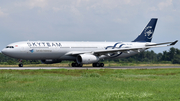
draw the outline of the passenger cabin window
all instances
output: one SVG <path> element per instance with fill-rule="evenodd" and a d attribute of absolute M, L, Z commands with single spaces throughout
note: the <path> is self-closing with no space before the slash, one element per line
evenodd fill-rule
<path fill-rule="evenodd" d="M 14 48 L 14 46 L 6 46 L 6 48 Z"/>

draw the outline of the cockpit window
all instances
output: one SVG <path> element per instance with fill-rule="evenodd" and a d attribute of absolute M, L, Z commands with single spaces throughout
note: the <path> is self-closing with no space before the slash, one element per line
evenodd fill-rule
<path fill-rule="evenodd" d="M 14 46 L 6 46 L 6 48 L 14 48 Z"/>

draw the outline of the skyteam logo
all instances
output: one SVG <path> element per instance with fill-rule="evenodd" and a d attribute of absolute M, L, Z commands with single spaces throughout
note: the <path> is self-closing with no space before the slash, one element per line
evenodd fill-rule
<path fill-rule="evenodd" d="M 124 45 L 126 44 L 115 43 L 113 46 L 107 46 L 105 49 L 111 48 L 110 49 L 120 48 Z M 120 52 L 116 54 L 114 53 L 108 55 L 113 58 L 114 58 L 119 56 L 123 53 L 121 52 Z M 119 45 L 118 46 L 118 44 L 119 44 Z"/>
<path fill-rule="evenodd" d="M 30 51 L 32 53 L 35 51 L 33 49 L 28 51 Z"/>
<path fill-rule="evenodd" d="M 148 26 L 144 29 L 144 33 L 145 35 L 148 39 L 152 39 L 152 37 L 153 31 L 152 26 Z"/>
<path fill-rule="evenodd" d="M 120 48 L 124 45 L 126 44 L 115 43 L 114 46 L 108 46 L 104 49 L 112 48 L 110 49 Z M 120 44 L 119 46 L 118 48 L 118 44 Z"/>

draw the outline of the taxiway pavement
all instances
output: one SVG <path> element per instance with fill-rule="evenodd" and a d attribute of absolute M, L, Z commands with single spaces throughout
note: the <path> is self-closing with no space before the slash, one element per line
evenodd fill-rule
<path fill-rule="evenodd" d="M 24 70 L 29 69 L 33 70 L 40 69 L 154 69 L 169 68 L 180 68 L 180 66 L 156 66 L 158 67 L 154 66 L 140 67 L 136 67 L 130 66 L 132 67 L 0 67 L 0 70 L 6 69 L 7 70 Z"/>

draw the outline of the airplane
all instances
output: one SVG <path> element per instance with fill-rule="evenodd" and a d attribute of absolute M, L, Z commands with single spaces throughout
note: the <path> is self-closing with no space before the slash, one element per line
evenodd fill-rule
<path fill-rule="evenodd" d="M 85 64 L 92 64 L 93 67 L 104 67 L 104 63 L 99 63 L 100 60 L 107 59 L 115 59 L 128 57 L 137 54 L 146 50 L 150 48 L 161 47 L 171 46 L 177 44 L 178 40 L 172 42 L 158 43 L 153 43 L 151 42 L 156 25 L 158 19 L 156 18 L 152 18 L 139 36 L 134 40 L 130 42 L 76 42 L 70 41 L 72 42 L 66 41 L 25 41 L 17 42 L 7 45 L 2 51 L 2 53 L 8 56 L 13 58 L 20 59 L 19 63 L 19 67 L 23 67 L 22 59 L 31 60 L 41 60 L 41 62 L 46 64 L 59 63 L 63 60 L 75 61 L 70 65 L 73 67 L 82 67 L 84 63 Z"/>

